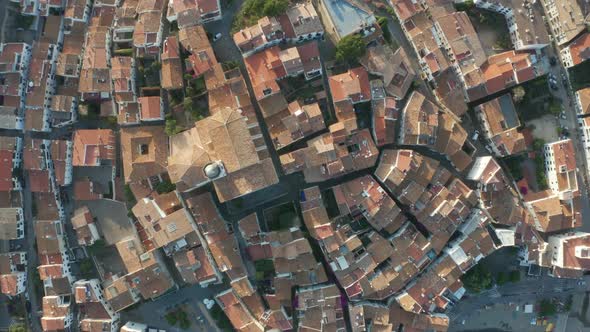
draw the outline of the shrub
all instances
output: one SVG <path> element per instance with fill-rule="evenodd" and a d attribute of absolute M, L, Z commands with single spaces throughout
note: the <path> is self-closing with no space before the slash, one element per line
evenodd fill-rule
<path fill-rule="evenodd" d="M 278 16 L 286 12 L 289 2 L 288 0 L 266 0 L 264 5 L 262 9 L 264 15 L 267 16 Z"/>
<path fill-rule="evenodd" d="M 17 324 L 13 324 L 9 326 L 8 332 L 27 332 L 28 330 L 24 324 L 19 323 Z"/>
<path fill-rule="evenodd" d="M 104 240 L 100 239 L 98 240 L 97 240 L 90 246 L 89 246 L 86 248 L 88 252 L 92 255 L 96 255 L 104 249 L 106 245 L 106 243 Z"/>
<path fill-rule="evenodd" d="M 121 56 L 133 56 L 133 49 L 131 48 L 128 48 L 124 49 L 118 49 L 114 51 L 114 55 Z"/>
<path fill-rule="evenodd" d="M 537 152 L 542 152 L 545 144 L 545 142 L 543 139 L 535 138 L 533 141 L 533 150 Z"/>
<path fill-rule="evenodd" d="M 273 271 L 274 273 L 274 264 L 272 260 L 266 259 L 262 259 L 264 260 L 259 260 L 254 262 L 255 267 L 256 271 L 264 272 L 268 272 Z"/>
<path fill-rule="evenodd" d="M 90 278 L 93 276 L 94 272 L 94 266 L 92 260 L 89 258 L 87 258 L 83 260 L 78 264 L 80 271 L 80 272 L 83 278 Z"/>
<path fill-rule="evenodd" d="M 196 121 L 200 120 L 204 118 L 208 115 L 208 110 L 203 108 L 197 107 L 193 107 L 190 111 L 191 116 L 194 121 Z"/>
<path fill-rule="evenodd" d="M 392 36 L 388 27 L 388 21 L 386 17 L 382 17 L 382 16 L 377 18 L 377 22 L 382 30 L 384 39 L 385 39 L 387 43 L 391 44 L 393 41 Z"/>
<path fill-rule="evenodd" d="M 178 89 L 176 90 L 172 90 L 168 91 L 169 96 L 171 105 L 174 106 L 178 104 L 182 101 L 183 101 L 183 94 L 182 90 Z"/>
<path fill-rule="evenodd" d="M 235 15 L 231 31 L 232 34 L 245 27 L 250 26 L 256 23 L 258 19 L 264 16 L 278 16 L 286 12 L 289 2 L 288 0 L 245 0 L 242 5 L 239 12 Z"/>
<path fill-rule="evenodd" d="M 28 29 L 29 29 L 34 21 L 35 17 L 34 16 L 26 15 L 21 15 L 19 14 L 15 21 L 16 25 L 17 28 Z"/>
<path fill-rule="evenodd" d="M 229 320 L 224 312 L 219 305 L 215 304 L 211 310 L 210 311 L 212 317 L 216 322 L 218 327 L 223 331 L 230 331 L 234 330 Z"/>
<path fill-rule="evenodd" d="M 496 277 L 496 282 L 498 285 L 502 285 L 506 283 L 509 280 L 504 272 L 499 272 Z"/>
<path fill-rule="evenodd" d="M 175 135 L 176 134 L 182 131 L 182 128 L 181 128 L 177 126 L 177 122 L 175 119 L 169 118 L 167 118 L 165 124 L 165 133 L 169 136 Z"/>
<path fill-rule="evenodd" d="M 458 11 L 468 11 L 473 8 L 474 8 L 474 2 L 471 0 L 467 0 L 461 3 L 456 3 L 455 5 L 455 9 Z"/>
<path fill-rule="evenodd" d="M 168 193 L 175 190 L 177 186 L 169 181 L 162 181 L 155 186 L 155 190 L 159 193 L 158 194 Z"/>
<path fill-rule="evenodd" d="M 521 86 L 518 86 L 512 89 L 512 97 L 514 102 L 518 104 L 519 103 L 523 101 L 526 94 L 526 90 Z"/>
<path fill-rule="evenodd" d="M 185 111 L 191 111 L 194 105 L 192 97 L 185 97 L 183 101 L 183 106 Z"/>
<path fill-rule="evenodd" d="M 125 200 L 128 202 L 133 202 L 136 200 L 132 191 L 128 183 L 124 186 L 124 190 Z"/>

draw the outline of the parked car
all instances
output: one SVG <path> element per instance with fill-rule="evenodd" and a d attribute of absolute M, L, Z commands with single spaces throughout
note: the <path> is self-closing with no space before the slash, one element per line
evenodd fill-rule
<path fill-rule="evenodd" d="M 213 42 L 215 42 L 221 38 L 222 36 L 222 34 L 221 33 L 217 33 L 213 38 Z"/>
<path fill-rule="evenodd" d="M 557 63 L 557 58 L 554 56 L 553 55 L 550 59 L 550 64 L 551 66 L 555 66 Z"/>
<path fill-rule="evenodd" d="M 472 134 L 472 139 L 473 141 L 477 141 L 478 138 L 480 133 L 479 132 L 478 130 L 475 130 L 473 136 Z"/>
<path fill-rule="evenodd" d="M 548 76 L 548 83 L 551 89 L 556 90 L 558 90 L 557 80 L 554 74 L 552 73 L 551 72 Z"/>

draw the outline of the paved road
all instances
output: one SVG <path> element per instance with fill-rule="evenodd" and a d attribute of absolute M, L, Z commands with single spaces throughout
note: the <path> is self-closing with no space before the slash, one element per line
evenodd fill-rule
<path fill-rule="evenodd" d="M 411 64 L 411 65 L 418 77 L 416 80 L 420 83 L 421 87 L 420 92 L 422 93 L 431 100 L 434 101 L 436 100 L 431 89 L 424 80 L 419 79 L 420 75 L 422 71 L 417 59 L 418 59 L 417 55 L 414 49 L 410 43 L 405 36 L 398 20 L 387 13 L 384 12 L 380 14 L 388 18 L 388 22 L 387 26 L 393 37 L 401 48 L 405 51 Z"/>
<path fill-rule="evenodd" d="M 463 320 L 468 318 L 476 311 L 490 305 L 494 304 L 521 303 L 535 303 L 544 298 L 557 297 L 561 298 L 578 293 L 587 291 L 588 283 L 584 285 L 579 285 L 577 279 L 565 279 L 553 278 L 545 275 L 537 278 L 527 278 L 515 283 L 510 283 L 476 295 L 467 295 L 452 308 L 448 313 L 452 324 L 458 324 Z"/>
<path fill-rule="evenodd" d="M 163 329 L 174 332 L 182 330 L 170 326 L 166 321 L 164 317 L 167 311 L 176 306 L 186 304 L 200 316 L 203 314 L 199 305 L 203 299 L 208 298 L 212 299 L 214 295 L 226 289 L 223 285 L 211 285 L 207 288 L 203 288 L 198 285 L 191 286 L 182 288 L 172 293 L 170 293 L 158 298 L 154 301 L 149 301 L 145 302 L 138 307 L 127 311 L 122 312 L 121 321 L 134 321 L 141 322 L 150 326 Z M 214 331 L 216 327 L 211 326 L 208 319 L 204 319 L 206 325 L 200 328 L 204 331 Z"/>
<path fill-rule="evenodd" d="M 8 330 L 9 327 L 12 323 L 12 319 L 8 311 L 8 302 L 9 300 L 6 295 L 0 294 L 0 331 Z"/>
<path fill-rule="evenodd" d="M 0 1 L 0 11 L 1 15 L 0 32 L 0 44 L 4 43 L 5 35 L 5 25 L 7 21 L 7 19 L 9 15 L 9 10 L 7 10 L 7 8 L 9 1 Z"/>
<path fill-rule="evenodd" d="M 557 65 L 550 68 L 550 72 L 557 78 L 559 88 L 557 91 L 551 90 L 554 96 L 562 100 L 562 108 L 566 114 L 566 119 L 559 119 L 561 127 L 567 127 L 570 137 L 573 141 L 576 148 L 576 164 L 579 170 L 578 175 L 578 185 L 581 189 L 582 215 L 583 225 L 579 225 L 583 231 L 590 231 L 590 203 L 588 199 L 588 172 L 589 168 L 584 150 L 577 120 L 577 115 L 575 107 L 574 95 L 569 81 L 564 85 L 561 78 L 568 73 L 563 66 L 562 61 L 557 61 Z"/>
<path fill-rule="evenodd" d="M 244 0 L 232 0 L 230 6 L 227 8 L 223 8 L 223 15 L 221 20 L 211 22 L 204 24 L 204 26 L 207 32 L 213 35 L 221 32 L 222 38 L 212 43 L 213 48 L 216 54 L 217 59 L 219 62 L 240 61 L 242 58 L 241 54 L 233 42 L 233 38 L 230 32 L 234 16 L 240 8 Z"/>
<path fill-rule="evenodd" d="M 43 294 L 37 294 L 34 286 L 35 284 L 35 271 L 38 264 L 38 259 L 34 244 L 36 240 L 35 238 L 33 217 L 32 212 L 32 196 L 28 181 L 28 176 L 25 176 L 23 192 L 23 205 L 25 221 L 25 246 L 22 247 L 27 249 L 27 289 L 28 299 L 31 304 L 31 311 L 30 320 L 27 325 L 31 327 L 33 331 L 41 331 L 39 312 L 41 309 L 39 302 Z"/>

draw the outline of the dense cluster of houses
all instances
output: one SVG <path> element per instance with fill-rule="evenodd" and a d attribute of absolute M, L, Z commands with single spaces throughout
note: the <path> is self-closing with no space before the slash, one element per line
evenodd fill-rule
<path fill-rule="evenodd" d="M 483 258 L 504 246 L 519 246 L 521 265 L 547 267 L 552 276 L 574 278 L 589 270 L 590 234 L 580 232 L 582 189 L 573 140 L 564 137 L 541 147 L 547 190 L 531 191 L 526 178 L 516 183 L 496 159 L 530 152 L 531 139 L 524 133 L 509 88 L 547 74 L 546 46 L 551 42 L 542 17 L 545 11 L 554 40 L 563 47 L 562 59 L 568 68 L 590 58 L 581 7 L 573 0 L 559 6 L 553 1 L 474 1 L 475 6 L 504 15 L 514 48 L 488 57 L 466 12 L 456 10 L 451 0 L 390 1 L 414 55 L 387 42 L 371 8 L 356 0 L 293 1 L 282 15 L 263 17 L 232 35 L 246 70 L 219 61 L 203 24 L 223 18 L 220 0 L 19 0 L 21 14 L 34 16 L 41 35 L 34 43 L 0 43 L 0 129 L 26 134 L 0 136 L 0 240 L 26 245 L 0 251 L 0 291 L 11 298 L 40 287 L 42 331 L 146 331 L 145 324 L 121 321 L 121 312 L 142 301 L 150 301 L 189 285 L 223 287 L 212 297 L 236 331 L 297 330 L 301 331 L 448 330 L 449 318 L 443 313 L 467 292 L 460 278 Z M 282 179 L 298 181 L 295 206 L 303 222 L 277 229 L 252 204 L 271 201 Z M 325 37 L 337 42 L 350 35 L 359 35 L 367 50 L 357 65 L 342 69 L 326 68 L 321 47 Z M 202 82 L 208 109 L 178 131 L 168 130 L 171 115 L 191 112 L 182 102 L 172 103 L 173 96 L 184 95 L 198 79 Z M 590 92 L 589 88 L 576 92 L 576 108 L 583 134 L 585 154 L 590 155 Z M 460 117 L 468 111 L 470 102 L 489 154 L 478 151 Z M 148 72 L 159 77 L 160 87 L 140 87 Z M 52 129 L 62 130 L 79 121 L 71 136 L 53 135 Z M 313 97 L 303 98 L 294 92 L 302 87 L 313 90 Z M 81 273 L 78 261 L 90 262 L 92 273 Z M 239 220 L 228 220 L 227 209 L 240 210 Z M 110 125 L 92 126 L 98 118 L 112 120 Z M 420 78 L 431 84 L 433 95 L 420 83 Z M 412 57 L 417 58 L 420 68 L 412 68 Z M 41 287 L 30 282 L 38 277 Z"/>

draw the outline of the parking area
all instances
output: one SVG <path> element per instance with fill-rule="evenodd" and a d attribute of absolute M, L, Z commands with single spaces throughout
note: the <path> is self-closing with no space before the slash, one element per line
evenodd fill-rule
<path fill-rule="evenodd" d="M 201 301 L 206 298 L 213 299 L 214 295 L 225 289 L 223 285 L 213 285 L 203 288 L 198 285 L 192 285 L 167 294 L 158 298 L 154 301 L 145 302 L 133 309 L 123 312 L 121 319 L 124 321 L 128 320 L 135 321 L 140 321 L 152 327 L 164 329 L 169 332 L 192 331 L 207 331 L 218 332 L 219 330 L 215 324 L 209 312 Z M 179 327 L 179 323 L 172 325 L 166 320 L 166 314 L 174 311 L 180 309 L 186 312 L 190 322 L 190 327 L 184 330 Z"/>
<path fill-rule="evenodd" d="M 83 201 L 83 205 L 87 205 L 91 212 L 91 213 L 96 219 L 100 229 L 103 234 L 107 244 L 113 245 L 114 244 L 129 236 L 134 235 L 135 230 L 127 215 L 128 211 L 124 203 L 107 199 L 99 199 L 101 200 L 89 201 Z"/>
<path fill-rule="evenodd" d="M 451 321 L 451 325 L 448 331 L 472 331 L 486 329 L 497 329 L 503 331 L 528 331 L 532 332 L 539 331 L 545 331 L 548 325 L 555 323 L 555 319 L 540 320 L 537 326 L 537 317 L 536 313 L 524 313 L 524 304 L 509 303 L 507 304 L 494 304 L 481 309 L 475 310 L 468 316 L 463 318 L 459 321 Z"/>
<path fill-rule="evenodd" d="M 530 128 L 534 128 L 532 132 L 533 137 L 536 138 L 542 139 L 546 142 L 553 142 L 559 139 L 557 127 L 559 127 L 559 123 L 555 116 L 547 114 L 539 118 L 534 119 L 526 121 L 525 125 Z"/>

